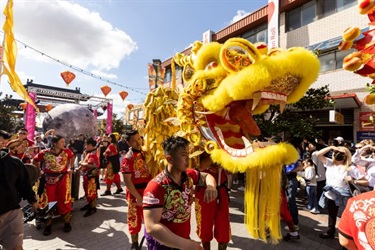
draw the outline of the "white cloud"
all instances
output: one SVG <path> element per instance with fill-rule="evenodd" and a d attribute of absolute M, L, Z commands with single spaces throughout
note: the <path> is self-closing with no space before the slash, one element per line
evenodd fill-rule
<path fill-rule="evenodd" d="M 54 58 L 73 65 L 86 69 L 92 67 L 102 70 L 108 70 L 119 67 L 121 61 L 132 53 L 138 49 L 136 42 L 128 35 L 123 31 L 113 26 L 108 22 L 102 19 L 99 13 L 91 11 L 79 5 L 67 1 L 59 0 L 40 1 L 36 0 L 29 0 L 27 1 L 19 1 L 14 7 L 14 17 L 15 21 L 14 28 L 17 39 L 38 50 Z M 23 54 L 33 54 L 27 49 L 18 51 Z"/>
<path fill-rule="evenodd" d="M 238 10 L 236 14 L 229 23 L 230 24 L 232 24 L 240 20 L 249 14 L 250 14 L 250 13 L 243 10 Z"/>
<path fill-rule="evenodd" d="M 117 75 L 113 74 L 111 74 L 98 70 L 91 70 L 91 73 L 97 76 L 99 76 L 106 79 L 118 79 Z"/>

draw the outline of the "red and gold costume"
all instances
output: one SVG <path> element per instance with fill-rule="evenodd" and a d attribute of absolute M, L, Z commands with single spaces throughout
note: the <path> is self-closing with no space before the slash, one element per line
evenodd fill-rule
<path fill-rule="evenodd" d="M 375 249 L 375 234 L 374 236 L 375 228 L 375 191 L 370 191 L 372 192 L 367 192 L 349 199 L 345 209 L 341 217 L 338 227 L 339 233 L 345 237 L 345 238 L 353 240 L 355 244 L 358 249 Z"/>
<path fill-rule="evenodd" d="M 130 148 L 126 155 L 124 157 L 121 166 L 121 172 L 124 174 L 132 174 L 131 179 L 138 193 L 143 197 L 144 190 L 151 179 L 151 175 L 147 166 L 143 152 L 141 151 Z M 130 234 L 134 235 L 138 233 L 141 229 L 142 222 L 143 216 L 143 208 L 137 205 L 137 201 L 135 197 L 131 193 L 127 188 L 126 197 L 128 204 L 128 226 Z"/>
<path fill-rule="evenodd" d="M 199 170 L 189 169 L 182 173 L 181 186 L 175 183 L 169 175 L 167 169 L 165 169 L 153 179 L 149 183 L 146 190 L 144 191 L 143 206 L 144 209 L 162 207 L 163 209 L 160 222 L 177 235 L 186 239 L 189 239 L 190 235 L 190 223 L 191 207 L 194 200 L 193 193 L 194 195 L 193 185 L 198 183 L 200 176 Z M 145 231 L 145 236 L 149 249 L 172 249 L 162 245 L 149 234 Z"/>
<path fill-rule="evenodd" d="M 97 180 L 98 176 L 93 177 L 89 177 L 87 176 L 87 172 L 92 168 L 90 167 L 83 167 L 82 170 L 85 173 L 83 177 L 83 189 L 84 187 L 85 194 L 87 201 L 91 206 L 92 207 L 96 207 L 97 191 Z M 96 149 L 92 151 L 87 153 L 85 158 L 83 162 L 95 167 L 99 170 L 99 159 L 96 153 Z"/>
<path fill-rule="evenodd" d="M 48 202 L 57 201 L 58 211 L 60 215 L 65 215 L 69 214 L 72 210 L 71 185 L 71 180 L 70 176 L 68 172 L 69 168 L 69 163 L 72 157 L 73 157 L 73 153 L 68 149 L 64 149 L 57 155 L 53 154 L 49 148 L 38 153 L 33 159 L 37 162 L 42 162 L 42 170 L 46 179 L 45 190 L 46 190 Z M 67 223 L 71 218 L 66 218 L 64 217 Z"/>
<path fill-rule="evenodd" d="M 121 182 L 120 177 L 118 173 L 114 173 L 113 168 L 111 161 L 108 161 L 106 167 L 106 173 L 104 179 L 105 183 L 108 185 L 112 185 L 112 183 L 119 183 Z M 104 157 L 107 158 L 111 157 L 112 156 L 118 155 L 118 151 L 116 146 L 112 143 L 107 147 L 107 148 L 104 153 Z"/>
<path fill-rule="evenodd" d="M 196 187 L 195 196 L 196 203 L 195 208 L 196 214 L 197 230 L 197 234 L 202 242 L 210 242 L 214 236 L 219 244 L 228 243 L 231 237 L 230 223 L 229 212 L 229 198 L 227 189 L 226 185 L 227 181 L 227 175 L 225 171 L 215 164 L 211 164 L 206 170 L 202 171 L 211 175 L 215 178 L 218 186 L 218 197 L 214 201 L 207 203 L 203 201 L 204 194 L 206 189 L 205 187 Z M 219 184 L 219 182 L 219 172 L 221 176 Z"/>

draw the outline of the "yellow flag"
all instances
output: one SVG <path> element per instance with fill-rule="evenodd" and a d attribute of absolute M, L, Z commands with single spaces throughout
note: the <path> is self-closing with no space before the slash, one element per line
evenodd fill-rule
<path fill-rule="evenodd" d="M 3 50 L 3 64 L 1 68 L 2 70 L 0 75 L 4 74 L 8 76 L 9 82 L 12 89 L 26 101 L 30 104 L 39 112 L 39 111 L 35 104 L 29 96 L 27 91 L 24 87 L 17 74 L 15 70 L 17 51 L 17 47 L 13 31 L 13 0 L 8 0 L 8 1 L 3 13 L 6 17 L 5 22 L 3 26 L 4 35 Z"/>

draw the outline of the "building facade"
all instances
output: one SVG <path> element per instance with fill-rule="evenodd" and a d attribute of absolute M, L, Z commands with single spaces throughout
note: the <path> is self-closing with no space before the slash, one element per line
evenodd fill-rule
<path fill-rule="evenodd" d="M 365 138 L 375 138 L 375 129 L 373 125 L 367 123 L 375 107 L 366 105 L 363 101 L 364 97 L 369 94 L 366 90 L 366 83 L 370 83 L 371 79 L 365 78 L 343 69 L 342 64 L 343 58 L 355 50 L 339 51 L 337 47 L 341 40 L 341 36 L 346 28 L 353 26 L 359 27 L 363 31 L 367 30 L 369 21 L 367 15 L 360 15 L 358 9 L 356 0 L 313 0 L 309 1 L 303 0 L 279 0 L 279 47 L 284 49 L 297 46 L 308 48 L 318 55 L 321 65 L 321 70 L 318 80 L 310 87 L 317 88 L 328 85 L 332 99 L 335 100 L 335 105 L 332 109 L 342 118 L 330 122 L 330 110 L 322 110 L 311 113 L 320 119 L 318 126 L 322 132 L 325 139 L 341 136 L 349 140 L 358 141 Z M 257 10 L 240 20 L 217 32 L 209 31 L 203 34 L 203 41 L 216 41 L 222 43 L 233 37 L 242 37 L 253 43 L 258 42 L 268 42 L 267 35 L 268 5 Z M 161 64 L 166 68 L 165 79 L 165 84 L 170 84 L 171 78 L 171 58 Z M 181 68 L 176 68 L 177 83 L 183 84 L 181 78 Z M 190 47 L 180 53 L 190 54 Z"/>

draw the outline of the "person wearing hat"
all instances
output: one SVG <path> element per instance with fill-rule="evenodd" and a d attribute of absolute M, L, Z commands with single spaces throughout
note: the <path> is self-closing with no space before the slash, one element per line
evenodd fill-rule
<path fill-rule="evenodd" d="M 342 145 L 344 142 L 344 138 L 340 136 L 337 137 L 333 139 L 337 141 L 339 146 L 343 146 Z"/>
<path fill-rule="evenodd" d="M 26 152 L 27 146 L 28 148 L 28 142 L 25 140 L 15 139 L 13 140 L 12 140 L 7 143 L 7 148 L 8 148 L 11 155 L 16 157 L 20 159 L 23 163 L 31 163 L 31 162 L 30 158 Z"/>

